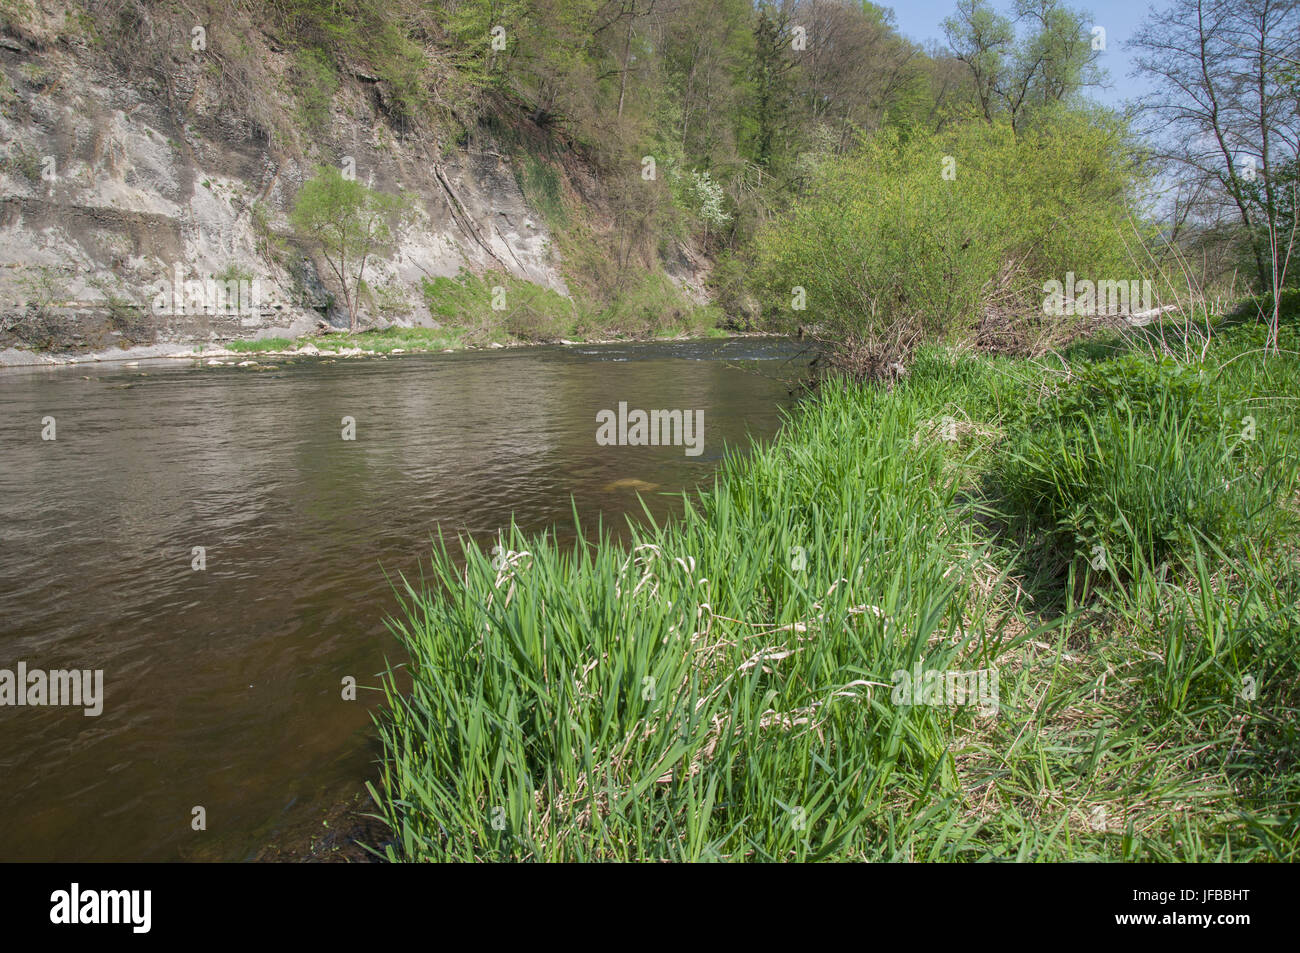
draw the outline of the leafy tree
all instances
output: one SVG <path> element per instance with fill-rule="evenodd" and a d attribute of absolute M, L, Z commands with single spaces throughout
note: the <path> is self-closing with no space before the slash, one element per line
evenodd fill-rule
<path fill-rule="evenodd" d="M 856 152 L 822 163 L 806 196 L 756 235 L 754 280 L 773 323 L 816 330 L 849 369 L 870 376 L 905 362 L 917 344 L 936 338 L 966 339 L 978 328 L 1003 336 L 1048 343 L 1056 331 L 1044 314 L 1044 284 L 1073 272 L 1083 276 L 1134 276 L 1126 245 L 1134 237 L 1129 220 L 1139 169 L 1127 158 L 1131 145 L 1125 125 L 1108 113 L 1060 110 L 1048 121 L 1016 134 L 1004 118 L 991 124 L 976 118 L 935 133 L 887 129 L 866 140 Z M 956 157 L 955 178 L 942 176 L 944 156 Z"/>
<path fill-rule="evenodd" d="M 1067 101 L 1083 88 L 1100 83 L 1102 75 L 1096 63 L 1101 51 L 1093 48 L 1085 14 L 1065 6 L 1060 0 L 1016 0 L 1014 19 L 997 13 L 987 0 L 958 0 L 956 13 L 944 21 L 944 29 L 954 56 L 968 66 L 980 108 L 988 122 L 998 115 L 1006 115 L 1013 129 L 1019 128 L 1032 110 Z M 1028 25 L 1019 36 L 1018 25 Z"/>
<path fill-rule="evenodd" d="M 1015 40 L 1014 26 L 1008 18 L 996 12 L 986 0 L 959 0 L 956 13 L 942 22 L 954 57 L 968 67 L 978 103 L 985 119 L 991 122 L 1006 78 Z"/>
<path fill-rule="evenodd" d="M 366 268 L 373 254 L 390 240 L 394 221 L 402 218 L 407 207 L 403 198 L 373 190 L 331 166 L 320 166 L 300 191 L 290 217 L 295 228 L 303 238 L 318 248 L 340 287 L 352 332 L 357 329 L 358 295 Z"/>
<path fill-rule="evenodd" d="M 666 127 L 679 152 L 708 166 L 725 167 L 737 162 L 737 132 L 742 123 L 742 104 L 749 92 L 747 68 L 752 40 L 748 25 L 749 11 L 745 0 L 676 0 L 663 10 L 661 58 L 666 84 Z"/>
<path fill-rule="evenodd" d="M 779 135 L 789 130 L 787 117 L 791 104 L 792 74 L 796 65 L 792 52 L 793 26 L 791 4 L 759 0 L 757 19 L 753 29 L 754 43 L 753 64 L 754 120 L 757 127 L 752 156 L 760 166 L 770 167 L 779 148 Z"/>

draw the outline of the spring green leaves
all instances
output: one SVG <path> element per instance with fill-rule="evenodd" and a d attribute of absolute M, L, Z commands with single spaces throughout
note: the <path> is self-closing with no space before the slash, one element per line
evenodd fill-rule
<path fill-rule="evenodd" d="M 404 198 L 373 190 L 331 166 L 321 166 L 300 191 L 290 217 L 293 226 L 305 240 L 319 251 L 339 285 L 348 314 L 351 332 L 357 330 L 358 296 L 365 271 L 377 251 L 390 242 L 395 228 L 409 208 Z"/>

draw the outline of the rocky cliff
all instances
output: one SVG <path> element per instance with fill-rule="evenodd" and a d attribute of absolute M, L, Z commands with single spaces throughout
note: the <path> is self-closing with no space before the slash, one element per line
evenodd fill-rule
<path fill-rule="evenodd" d="M 294 195 L 317 163 L 334 164 L 376 189 L 410 197 L 415 217 L 366 272 L 371 322 L 437 326 L 420 293 L 423 278 L 494 269 L 567 294 L 543 215 L 529 207 L 512 168 L 487 137 L 475 136 L 470 146 L 448 144 L 433 130 L 391 122 L 382 84 L 360 67 L 345 76 L 310 134 L 286 138 L 248 109 L 234 108 L 221 67 L 195 37 L 188 45 L 170 37 L 162 68 L 155 48 L 149 69 L 133 70 L 106 52 L 71 9 L 44 3 L 0 24 L 0 348 L 92 349 L 304 333 L 323 318 L 345 324 L 347 316 L 333 306 L 326 270 L 287 224 Z M 263 86 L 255 96 L 262 112 L 292 114 L 290 54 L 267 43 L 258 51 Z M 251 307 L 204 308 L 181 290 L 241 287 L 256 286 Z"/>

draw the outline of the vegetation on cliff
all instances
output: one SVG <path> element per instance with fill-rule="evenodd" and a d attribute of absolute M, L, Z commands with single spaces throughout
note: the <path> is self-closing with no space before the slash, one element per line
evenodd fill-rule
<path fill-rule="evenodd" d="M 865 0 L 395 0 L 253 0 L 240 4 L 111 0 L 67 7 L 55 40 L 114 63 L 127 79 L 159 89 L 179 123 L 187 122 L 201 89 L 186 67 L 202 66 L 203 88 L 271 154 L 337 166 L 369 108 L 379 122 L 365 137 L 423 151 L 432 162 L 476 152 L 504 156 L 530 206 L 544 218 L 570 303 L 565 314 L 541 298 L 487 317 L 520 338 L 553 338 L 585 328 L 648 336 L 668 325 L 789 328 L 815 334 L 859 371 L 896 364 L 919 341 L 968 337 L 1033 354 L 1075 333 L 1043 318 L 1041 286 L 1065 276 L 1151 282 L 1159 306 L 1193 307 L 1294 286 L 1298 270 L 1288 266 L 1295 236 L 1298 20 L 1295 4 L 1218 4 L 1198 21 L 1193 0 L 1171 0 L 1133 40 L 1153 92 L 1126 118 L 1088 101 L 1088 92 L 1105 80 L 1106 32 L 1062 0 L 1020 4 L 1003 14 L 988 0 L 955 0 L 940 43 L 924 47 L 900 34 L 889 9 Z M 0 28 L 20 37 L 37 15 L 34 0 L 4 0 Z M 374 288 L 360 295 L 369 314 L 403 320 L 403 296 Z M 354 273 L 327 282 L 353 318 L 364 276 Z M 10 152 L 0 159 L 16 175 L 40 176 L 39 157 Z M 262 228 L 267 254 L 285 256 L 275 235 Z M 307 248 L 320 239 L 307 228 L 288 238 Z"/>

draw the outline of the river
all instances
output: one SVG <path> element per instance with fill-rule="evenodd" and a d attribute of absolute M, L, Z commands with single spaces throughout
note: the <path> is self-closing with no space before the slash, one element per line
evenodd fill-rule
<path fill-rule="evenodd" d="M 362 791 L 379 754 L 370 720 L 380 670 L 403 654 L 383 622 L 399 608 L 391 579 L 419 575 L 435 535 L 468 535 L 488 544 L 509 520 L 573 540 L 575 506 L 585 533 L 639 519 L 638 487 L 657 518 L 681 506 L 670 494 L 707 484 L 725 451 L 774 436 L 802 361 L 789 341 L 745 340 L 537 348 L 328 361 L 260 358 L 266 369 L 167 361 L 0 371 L 0 670 L 102 670 L 102 714 L 67 706 L 0 706 L 0 861 L 249 860 L 279 835 Z M 679 446 L 598 446 L 596 415 L 622 402 L 632 409 L 704 410 L 704 440 L 698 456 Z M 343 698 L 344 677 L 362 685 L 354 702 Z M 206 830 L 193 830 L 194 808 L 203 807 Z M 345 417 L 354 420 L 355 439 L 344 440 Z"/>

